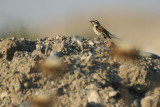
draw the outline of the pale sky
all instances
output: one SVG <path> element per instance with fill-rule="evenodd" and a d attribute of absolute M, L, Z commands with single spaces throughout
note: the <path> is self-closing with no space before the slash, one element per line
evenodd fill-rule
<path fill-rule="evenodd" d="M 158 0 L 0 0 L 0 26 L 3 26 L 3 24 L 9 21 L 11 22 L 17 20 L 21 20 L 29 24 L 33 24 L 40 23 L 43 21 L 48 20 L 62 20 L 66 18 L 66 17 L 69 18 L 76 15 L 80 12 L 82 12 L 86 15 L 90 14 L 94 14 L 94 12 L 99 12 L 103 11 L 110 12 L 114 11 L 119 12 L 128 11 L 135 11 L 149 14 L 153 14 L 155 16 L 159 17 L 160 15 L 160 1 Z"/>

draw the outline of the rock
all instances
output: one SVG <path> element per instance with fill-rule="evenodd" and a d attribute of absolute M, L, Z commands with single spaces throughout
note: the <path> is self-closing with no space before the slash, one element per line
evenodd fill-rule
<path fill-rule="evenodd" d="M 26 82 L 23 84 L 25 88 L 28 88 L 29 86 L 28 82 Z"/>
<path fill-rule="evenodd" d="M 53 59 L 58 57 L 60 55 L 59 52 L 55 51 L 51 51 L 50 56 L 47 58 L 53 58 Z"/>
<path fill-rule="evenodd" d="M 40 41 L 44 41 L 49 37 L 43 37 L 45 38 L 41 38 Z"/>
<path fill-rule="evenodd" d="M 160 105 L 160 94 L 152 94 L 152 95 L 144 97 L 141 101 L 141 106 L 144 107 L 159 107 Z"/>
<path fill-rule="evenodd" d="M 75 75 L 76 73 L 80 73 L 80 71 L 76 70 L 74 70 Z"/>
<path fill-rule="evenodd" d="M 147 52 L 140 52 L 139 54 L 142 56 L 152 58 L 160 58 L 160 56 L 157 55 L 153 53 Z"/>
<path fill-rule="evenodd" d="M 86 92 L 87 92 L 87 89 L 85 87 L 84 89 L 80 89 L 80 91 L 81 93 Z"/>
<path fill-rule="evenodd" d="M 55 38 L 55 39 L 59 39 L 60 37 L 58 34 Z"/>
<path fill-rule="evenodd" d="M 134 107 L 141 107 L 140 100 L 139 99 L 135 99 L 133 102 L 131 107 L 133 106 Z"/>
<path fill-rule="evenodd" d="M 159 95 L 160 95 L 160 87 L 158 87 L 154 89 L 154 94 Z"/>
<path fill-rule="evenodd" d="M 152 107 L 151 104 L 152 106 L 151 101 L 152 103 L 152 97 L 150 96 L 148 96 L 144 98 L 141 100 L 141 106 L 144 107 Z"/>
<path fill-rule="evenodd" d="M 0 48 L 1 46 L 0 53 L 0 58 L 6 59 L 10 61 L 11 61 L 14 55 L 14 53 L 17 49 L 17 45 L 15 41 L 5 39 L 5 41 L 4 39 L 1 43 L 0 41 Z"/>
<path fill-rule="evenodd" d="M 20 104 L 21 106 L 22 107 L 30 107 L 31 105 L 29 101 L 24 101 Z"/>
<path fill-rule="evenodd" d="M 101 79 L 100 77 L 97 73 L 93 75 L 93 78 L 98 80 L 102 80 Z"/>
<path fill-rule="evenodd" d="M 3 99 L 7 97 L 8 96 L 8 92 L 3 92 L 1 95 L 1 99 Z"/>
<path fill-rule="evenodd" d="M 40 92 L 38 91 L 36 92 L 35 93 L 36 96 L 40 94 Z"/>
<path fill-rule="evenodd" d="M 54 43 L 55 44 L 51 46 L 53 52 L 54 51 L 61 52 L 64 47 L 65 43 L 64 42 L 60 43 L 56 43 L 58 42 Z"/>
<path fill-rule="evenodd" d="M 91 41 L 89 41 L 89 45 L 93 46 L 95 44 Z"/>
<path fill-rule="evenodd" d="M 53 81 L 51 81 L 51 85 L 54 85 L 56 83 Z"/>
<path fill-rule="evenodd" d="M 42 58 L 37 54 L 34 54 L 33 57 L 34 61 L 38 61 Z"/>
<path fill-rule="evenodd" d="M 155 77 L 158 81 L 158 77 L 155 75 L 160 75 L 158 74 L 154 75 L 156 74 L 152 72 L 141 66 L 141 67 L 139 66 L 128 62 L 129 63 L 123 64 L 120 65 L 118 74 L 121 79 L 122 77 L 127 84 L 126 85 L 132 86 L 134 83 L 134 87 L 137 88 L 142 91 L 147 91 L 147 89 L 153 87 L 150 85 L 154 84 L 154 79 Z M 120 81 L 118 80 L 114 82 Z M 149 77 L 147 76 L 150 75 Z M 132 68 L 133 67 L 135 68 Z M 143 76 L 140 76 L 141 75 Z"/>
<path fill-rule="evenodd" d="M 37 50 L 40 51 L 41 51 L 42 45 L 41 44 L 37 44 L 36 47 Z"/>
<path fill-rule="evenodd" d="M 20 82 L 17 82 L 12 84 L 14 88 L 15 91 L 17 92 L 21 90 L 21 86 Z"/>
<path fill-rule="evenodd" d="M 73 41 L 77 41 L 78 40 L 80 42 L 82 42 L 84 38 L 84 37 L 76 35 L 77 36 L 73 36 L 72 39 Z"/>
<path fill-rule="evenodd" d="M 92 90 L 89 95 L 88 98 L 88 103 L 91 104 L 95 105 L 96 104 L 101 104 L 102 103 L 102 99 L 101 98 L 97 92 L 96 90 Z"/>
<path fill-rule="evenodd" d="M 136 67 L 132 67 L 131 70 L 132 71 L 136 71 Z"/>
<path fill-rule="evenodd" d="M 80 49 L 83 50 L 85 46 L 83 43 L 84 42 L 80 42 L 82 41 L 77 40 L 78 45 L 82 48 Z"/>
<path fill-rule="evenodd" d="M 109 97 L 114 97 L 119 93 L 116 91 L 110 91 L 109 93 Z"/>

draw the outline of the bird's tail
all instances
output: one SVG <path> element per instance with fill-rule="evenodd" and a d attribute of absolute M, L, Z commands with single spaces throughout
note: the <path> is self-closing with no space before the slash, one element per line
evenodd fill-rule
<path fill-rule="evenodd" d="M 122 41 L 121 39 L 115 36 L 109 32 L 108 32 L 110 36 L 111 34 L 111 38 L 114 38 L 119 40 Z"/>

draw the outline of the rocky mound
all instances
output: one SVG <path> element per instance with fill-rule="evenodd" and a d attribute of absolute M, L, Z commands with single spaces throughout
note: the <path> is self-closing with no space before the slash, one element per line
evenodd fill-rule
<path fill-rule="evenodd" d="M 88 40 L 80 36 L 67 36 L 69 37 L 61 36 L 56 36 L 52 38 L 47 37 L 35 40 L 31 40 L 23 38 L 17 39 L 13 37 L 13 38 L 0 39 L 0 88 L 0 106 L 3 107 L 9 106 L 16 107 L 28 107 L 32 106 L 37 107 L 64 107 L 62 106 L 71 107 L 87 107 L 116 106 L 149 107 L 155 106 L 160 106 L 160 82 L 160 59 L 156 55 L 149 53 L 142 52 L 135 57 L 128 57 L 114 56 L 110 47 L 108 47 L 109 42 L 108 41 L 97 38 L 93 40 Z"/>

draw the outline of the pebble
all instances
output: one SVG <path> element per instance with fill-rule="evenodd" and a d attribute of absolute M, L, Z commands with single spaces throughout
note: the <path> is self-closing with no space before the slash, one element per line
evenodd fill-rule
<path fill-rule="evenodd" d="M 80 89 L 80 91 L 81 93 L 86 92 L 87 92 L 87 89 L 85 87 L 84 89 Z"/>
<path fill-rule="evenodd" d="M 28 82 L 26 82 L 23 84 L 25 88 L 28 88 L 29 86 Z"/>
<path fill-rule="evenodd" d="M 34 54 L 33 57 L 34 61 L 38 61 L 40 58 L 41 57 L 37 54 Z"/>
<path fill-rule="evenodd" d="M 95 79 L 100 80 L 101 79 L 99 75 L 96 73 L 93 75 L 94 80 Z"/>
<path fill-rule="evenodd" d="M 136 71 L 136 67 L 132 67 L 131 70 L 132 71 Z"/>
<path fill-rule="evenodd" d="M 59 56 L 59 52 L 58 52 L 54 50 L 52 50 L 50 54 L 49 58 L 57 58 Z"/>
<path fill-rule="evenodd" d="M 157 55 L 153 53 L 147 52 L 140 52 L 139 54 L 142 56 L 147 57 L 154 58 L 157 59 L 155 58 L 160 58 L 160 56 Z"/>
<path fill-rule="evenodd" d="M 40 41 L 44 41 L 49 37 L 44 37 L 40 39 Z"/>
<path fill-rule="evenodd" d="M 117 95 L 119 93 L 116 91 L 110 91 L 109 93 L 109 97 L 113 97 Z"/>
<path fill-rule="evenodd" d="M 133 107 L 141 107 L 140 102 L 140 100 L 139 99 L 135 99 L 133 102 Z"/>
<path fill-rule="evenodd" d="M 95 44 L 91 41 L 89 41 L 89 45 L 93 46 Z"/>
<path fill-rule="evenodd" d="M 74 41 L 78 41 L 77 40 L 81 42 L 84 40 L 84 37 L 76 35 L 77 36 L 73 36 L 72 40 Z"/>
<path fill-rule="evenodd" d="M 21 90 L 21 85 L 19 81 L 17 81 L 17 82 L 12 84 L 12 86 L 13 86 L 15 91 L 17 92 Z"/>
<path fill-rule="evenodd" d="M 41 44 L 37 44 L 36 46 L 36 50 L 40 51 L 41 49 Z"/>
<path fill-rule="evenodd" d="M 38 91 L 36 92 L 35 93 L 36 96 L 40 94 L 40 92 Z"/>
<path fill-rule="evenodd" d="M 151 99 L 153 98 L 150 96 L 148 96 L 144 98 L 141 100 L 141 107 L 152 107 L 150 106 L 152 101 Z"/>
<path fill-rule="evenodd" d="M 31 105 L 29 101 L 24 101 L 20 104 L 21 106 L 19 107 L 30 107 Z M 15 105 L 15 107 L 16 107 L 16 106 Z"/>
<path fill-rule="evenodd" d="M 102 99 L 101 98 L 96 90 L 92 90 L 92 92 L 91 90 L 88 98 L 88 102 L 91 103 L 101 103 L 102 101 Z"/>
<path fill-rule="evenodd" d="M 7 97 L 8 96 L 8 92 L 3 92 L 1 95 L 1 99 L 3 99 Z"/>
<path fill-rule="evenodd" d="M 53 81 L 51 81 L 51 85 L 54 85 L 56 83 Z"/>

